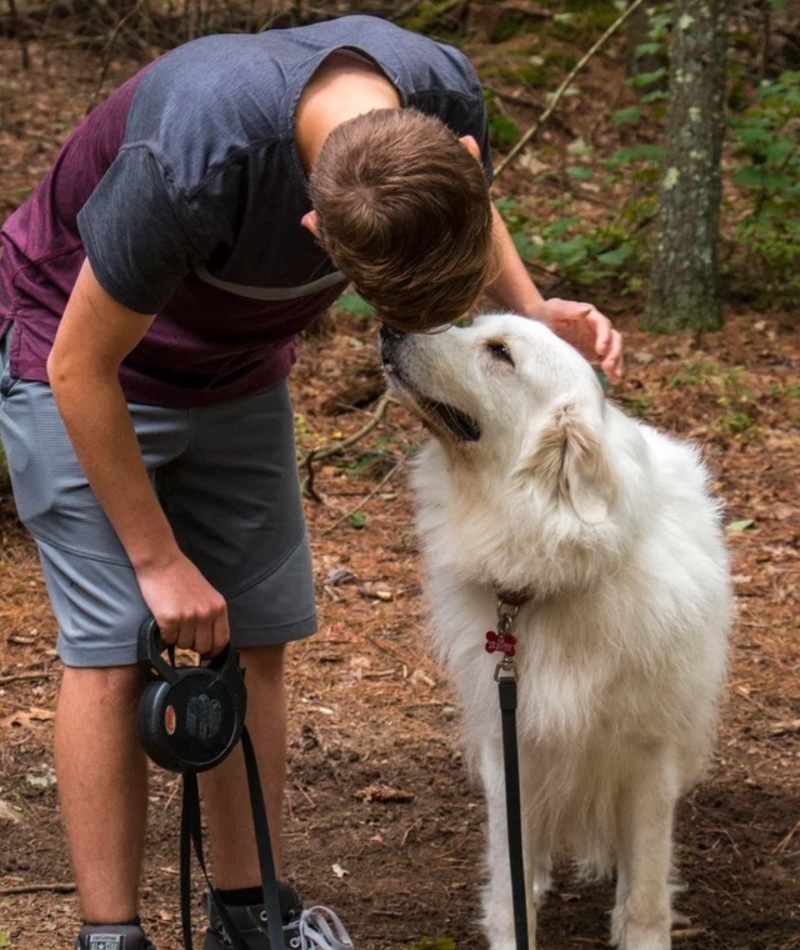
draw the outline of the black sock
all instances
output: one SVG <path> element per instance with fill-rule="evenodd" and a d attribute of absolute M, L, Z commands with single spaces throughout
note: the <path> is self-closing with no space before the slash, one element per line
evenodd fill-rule
<path fill-rule="evenodd" d="M 263 904 L 263 890 L 261 886 L 224 890 L 220 889 L 217 893 L 224 904 L 229 907 L 242 907 Z M 298 911 L 299 899 L 293 886 L 285 882 L 278 882 L 278 892 L 282 916 L 285 921 Z"/>
<path fill-rule="evenodd" d="M 220 898 L 226 906 L 235 907 L 241 907 L 254 905 L 263 903 L 263 892 L 261 886 L 251 887 L 227 890 L 220 889 L 218 892 Z"/>
<path fill-rule="evenodd" d="M 132 926 L 141 927 L 141 919 L 137 915 L 134 919 L 111 923 L 107 922 L 101 923 L 96 923 L 86 920 L 83 921 L 83 926 L 98 927 L 106 927 L 111 928 L 127 926 Z"/>

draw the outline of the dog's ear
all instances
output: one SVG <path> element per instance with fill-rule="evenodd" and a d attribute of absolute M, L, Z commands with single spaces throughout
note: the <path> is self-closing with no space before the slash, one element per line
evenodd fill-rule
<path fill-rule="evenodd" d="M 616 494 L 616 482 L 599 437 L 572 401 L 558 406 L 551 420 L 539 433 L 534 447 L 520 471 L 536 480 L 538 486 L 558 501 L 568 503 L 581 521 L 588 524 L 599 524 L 606 520 Z"/>

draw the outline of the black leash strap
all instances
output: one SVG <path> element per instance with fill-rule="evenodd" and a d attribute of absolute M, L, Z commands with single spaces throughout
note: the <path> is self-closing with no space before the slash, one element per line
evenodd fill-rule
<path fill-rule="evenodd" d="M 517 696 L 517 681 L 513 664 L 507 660 L 498 665 L 495 676 L 497 681 L 501 713 L 508 843 L 515 933 L 517 950 L 528 950 L 529 945 L 523 848 L 519 764 L 516 724 Z"/>
<path fill-rule="evenodd" d="M 193 847 L 208 887 L 210 897 L 235 950 L 249 950 L 209 877 L 203 853 L 200 802 L 196 772 L 183 772 L 183 798 L 180 834 L 180 870 L 181 920 L 185 950 L 193 950 L 191 918 L 191 852 Z M 241 734 L 262 884 L 270 946 L 281 950 L 285 947 L 276 872 L 271 847 L 268 823 L 255 754 L 248 731 L 245 726 Z"/>
<path fill-rule="evenodd" d="M 283 950 L 284 944 L 282 921 L 277 878 L 272 851 L 267 817 L 254 749 L 249 734 L 245 728 L 242 734 L 242 742 L 246 766 L 262 885 L 271 948 Z"/>

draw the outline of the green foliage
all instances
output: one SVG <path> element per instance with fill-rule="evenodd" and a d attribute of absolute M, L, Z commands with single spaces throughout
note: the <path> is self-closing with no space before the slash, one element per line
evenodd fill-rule
<path fill-rule="evenodd" d="M 759 377 L 749 373 L 743 365 L 727 368 L 712 360 L 686 360 L 680 370 L 667 380 L 668 385 L 680 388 L 691 388 L 696 398 L 706 404 L 708 417 L 711 425 L 728 435 L 735 436 L 743 433 L 756 424 L 760 405 L 772 395 L 785 396 L 782 384 L 773 384 L 762 391 Z"/>
<path fill-rule="evenodd" d="M 449 0 L 425 0 L 414 11 L 413 15 L 399 21 L 402 26 L 414 32 L 425 34 L 433 32 L 435 28 L 440 27 L 440 13 Z"/>
<path fill-rule="evenodd" d="M 582 144 L 569 148 L 571 157 L 581 159 L 581 164 L 568 164 L 563 171 L 567 178 L 580 184 L 594 182 L 599 176 L 604 190 L 623 182 L 627 196 L 606 223 L 586 221 L 571 212 L 572 199 L 568 196 L 552 204 L 547 220 L 529 215 L 520 201 L 504 201 L 496 203 L 508 226 L 517 249 L 523 259 L 536 262 L 577 287 L 605 283 L 617 294 L 635 293 L 642 287 L 649 261 L 646 245 L 636 237 L 655 213 L 657 197 L 654 186 L 659 176 L 659 166 L 663 150 L 660 146 L 647 145 L 620 149 L 604 162 L 592 164 L 592 149 Z"/>
<path fill-rule="evenodd" d="M 375 312 L 372 306 L 355 292 L 349 291 L 340 296 L 335 304 L 337 308 L 353 316 L 360 317 L 373 317 Z"/>
<path fill-rule="evenodd" d="M 623 397 L 620 401 L 626 412 L 637 417 L 644 417 L 650 406 L 650 400 L 645 396 Z"/>
<path fill-rule="evenodd" d="M 639 122 L 642 117 L 642 111 L 639 105 L 624 108 L 612 114 L 612 120 L 614 124 L 619 126 Z"/>
<path fill-rule="evenodd" d="M 414 945 L 412 950 L 456 950 L 456 944 L 455 940 L 449 937 L 442 937 L 436 938 L 424 937 Z"/>
<path fill-rule="evenodd" d="M 548 221 L 535 221 L 529 218 L 513 202 L 498 202 L 498 208 L 504 216 L 516 247 L 523 259 L 537 262 L 546 268 L 562 275 L 572 283 L 585 285 L 605 281 L 614 281 L 620 294 L 637 288 L 634 273 L 636 268 L 620 271 L 623 263 L 635 264 L 637 251 L 635 244 L 629 240 L 626 227 L 620 220 L 603 227 L 589 225 L 576 216 L 567 214 Z M 575 166 L 574 170 L 589 171 L 583 166 Z"/>
<path fill-rule="evenodd" d="M 497 108 L 495 98 L 489 91 L 484 91 L 484 100 L 487 108 L 488 124 L 491 146 L 501 151 L 511 148 L 519 139 L 520 133 L 515 123 Z"/>
<path fill-rule="evenodd" d="M 550 83 L 550 73 L 543 58 L 537 57 L 531 57 L 528 62 L 518 67 L 515 71 L 515 78 L 516 78 L 530 88 L 546 88 Z"/>
<path fill-rule="evenodd" d="M 729 119 L 729 127 L 737 147 L 736 152 L 740 164 L 733 176 L 733 182 L 748 201 L 750 211 L 735 222 L 734 233 L 736 248 L 731 275 L 735 283 L 757 288 L 756 299 L 767 299 L 779 293 L 786 302 L 800 303 L 800 269 L 796 266 L 800 256 L 800 147 L 797 142 L 800 123 L 800 71 L 786 71 L 773 81 L 763 83 L 757 90 L 755 104 Z"/>

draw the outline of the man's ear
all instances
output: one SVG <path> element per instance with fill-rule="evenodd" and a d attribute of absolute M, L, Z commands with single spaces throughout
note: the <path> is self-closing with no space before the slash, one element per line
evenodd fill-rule
<path fill-rule="evenodd" d="M 460 137 L 459 141 L 477 161 L 481 161 L 481 150 L 475 138 L 471 135 Z"/>
<path fill-rule="evenodd" d="M 314 237 L 318 237 L 317 215 L 315 210 L 311 210 L 301 217 L 301 225 L 309 231 Z"/>

